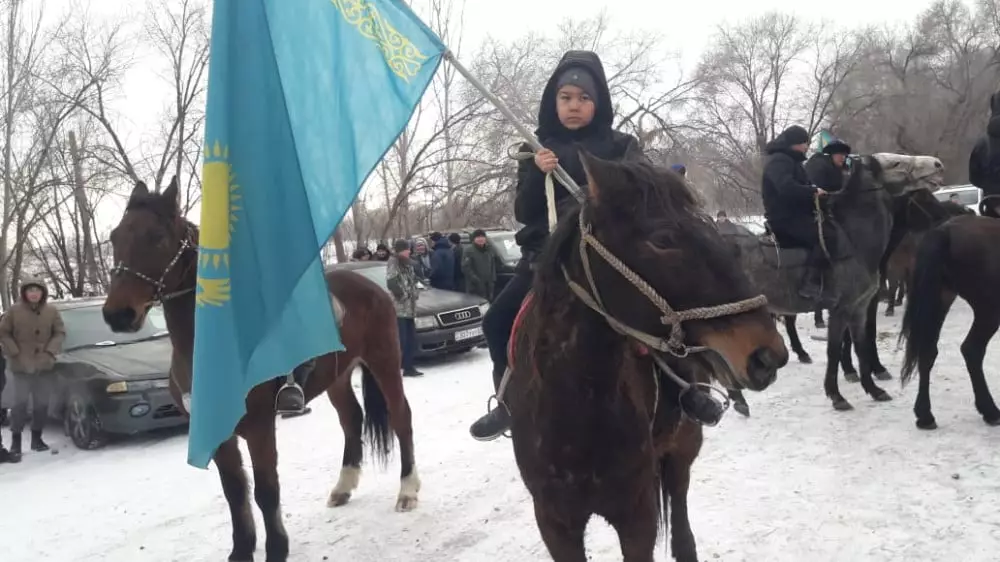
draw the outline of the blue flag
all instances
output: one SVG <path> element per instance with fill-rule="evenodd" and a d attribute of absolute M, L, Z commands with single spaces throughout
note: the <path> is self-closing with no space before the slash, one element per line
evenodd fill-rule
<path fill-rule="evenodd" d="M 188 463 L 204 469 L 245 412 L 245 397 L 253 386 L 286 373 L 312 357 L 343 349 L 325 282 L 320 251 L 352 203 L 367 176 L 403 130 L 437 69 L 446 47 L 401 0 L 215 0 L 214 5 L 206 118 L 191 416 Z"/>

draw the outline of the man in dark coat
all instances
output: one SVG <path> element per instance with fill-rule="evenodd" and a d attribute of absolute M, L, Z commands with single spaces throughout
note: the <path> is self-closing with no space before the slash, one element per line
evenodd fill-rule
<path fill-rule="evenodd" d="M 846 159 L 851 152 L 851 147 L 840 139 L 835 139 L 825 146 L 822 151 L 813 155 L 804 166 L 812 184 L 828 192 L 836 192 L 841 190 L 844 184 Z"/>
<path fill-rule="evenodd" d="M 970 183 L 983 190 L 984 199 L 980 206 L 981 214 L 995 218 L 1000 218 L 1000 210 L 996 207 L 1000 206 L 1000 91 L 992 95 L 990 101 L 991 115 L 987 125 L 986 132 L 977 142 L 970 156 L 969 169 L 969 177 Z"/>
<path fill-rule="evenodd" d="M 809 133 L 801 126 L 791 126 L 766 145 L 766 157 L 762 185 L 762 195 L 767 221 L 771 231 L 781 246 L 806 248 L 810 250 L 806 274 L 798 293 L 804 298 L 818 301 L 823 295 L 823 274 L 829 263 L 820 245 L 819 232 L 814 214 L 817 197 L 825 196 L 827 192 L 813 184 L 802 164 L 810 141 Z M 831 255 L 836 255 L 835 243 L 836 233 L 831 224 L 826 220 L 822 225 L 825 242 Z"/>
<path fill-rule="evenodd" d="M 493 300 L 495 286 L 499 272 L 503 265 L 502 260 L 494 246 L 488 240 L 486 234 L 483 230 L 475 230 L 471 236 L 473 243 L 471 247 L 465 250 L 461 267 L 465 273 L 465 277 L 467 284 L 467 291 L 471 294 L 477 295 L 489 301 Z"/>
<path fill-rule="evenodd" d="M 448 237 L 454 256 L 455 271 L 454 282 L 454 290 L 461 292 L 468 292 L 465 276 L 462 268 L 464 249 L 462 243 L 461 236 L 457 233 L 451 233 Z"/>
<path fill-rule="evenodd" d="M 454 291 L 455 270 L 456 266 L 455 261 L 455 256 L 448 239 L 444 237 L 441 233 L 436 232 L 431 235 L 432 252 L 430 258 L 431 271 L 429 280 L 432 287 L 439 289 Z"/>
<path fill-rule="evenodd" d="M 545 177 L 559 165 L 581 186 L 586 185 L 586 176 L 579 154 L 582 149 L 602 159 L 618 161 L 644 158 L 636 138 L 613 129 L 614 109 L 603 66 L 597 54 L 589 51 L 569 51 L 563 56 L 546 85 L 541 97 L 536 135 L 543 149 L 536 152 L 533 160 L 519 161 L 514 209 L 515 219 L 525 226 L 517 232 L 515 240 L 523 253 L 512 278 L 494 300 L 483 321 L 483 328 L 493 365 L 494 388 L 498 389 L 507 367 L 507 346 L 516 316 L 532 284 L 533 266 L 549 238 L 548 206 L 545 191 Z M 470 429 L 472 436 L 479 440 L 492 440 L 502 435 L 509 425 L 510 417 L 505 407 L 498 407 L 474 423 Z M 574 198 L 559 182 L 554 182 L 555 202 L 559 214 L 573 206 Z M 523 144 L 519 151 L 531 152 L 531 145 Z"/>

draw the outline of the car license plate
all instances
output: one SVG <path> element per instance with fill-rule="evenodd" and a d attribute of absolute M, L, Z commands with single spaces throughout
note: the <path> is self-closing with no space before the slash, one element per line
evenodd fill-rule
<path fill-rule="evenodd" d="M 456 341 L 460 342 L 478 337 L 482 335 L 482 327 L 471 328 L 471 329 L 456 331 L 454 336 Z"/>

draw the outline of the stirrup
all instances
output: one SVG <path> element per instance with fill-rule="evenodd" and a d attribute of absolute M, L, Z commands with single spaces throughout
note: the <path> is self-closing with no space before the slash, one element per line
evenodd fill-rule
<path fill-rule="evenodd" d="M 508 408 L 495 394 L 488 398 L 487 405 L 487 415 L 491 414 L 494 410 L 503 407 L 507 412 L 508 416 L 510 416 L 510 412 Z M 510 428 L 499 435 L 509 439 L 513 438 L 510 432 Z M 493 406 L 494 400 L 496 403 L 496 407 Z"/>
<path fill-rule="evenodd" d="M 275 397 L 275 412 L 278 414 L 298 414 L 303 412 L 306 406 L 304 393 L 301 387 L 295 381 L 290 382 L 286 381 L 279 389 Z M 295 391 L 301 398 L 302 408 L 292 410 L 280 408 L 279 399 L 282 393 L 287 390 Z"/>
<path fill-rule="evenodd" d="M 731 401 L 726 393 L 708 383 L 697 382 L 682 390 L 678 397 L 678 402 L 685 417 L 691 421 L 703 426 L 714 427 L 719 423 L 731 405 Z M 721 401 L 712 394 L 716 394 L 722 397 Z M 702 388 L 708 391 L 702 393 Z M 687 404 L 684 398 L 688 398 Z"/>

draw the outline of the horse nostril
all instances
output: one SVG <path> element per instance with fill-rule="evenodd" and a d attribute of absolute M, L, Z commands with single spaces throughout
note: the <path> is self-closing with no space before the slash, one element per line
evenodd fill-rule
<path fill-rule="evenodd" d="M 784 366 L 787 362 L 787 358 L 777 353 L 766 347 L 761 347 L 754 352 L 751 357 L 751 365 L 760 367 L 764 369 L 775 370 Z"/>
<path fill-rule="evenodd" d="M 130 328 L 135 318 L 135 312 L 129 307 L 115 310 L 103 310 L 103 314 L 105 321 L 112 330 L 116 331 Z"/>
<path fill-rule="evenodd" d="M 935 167 L 936 169 L 940 169 L 943 168 L 943 164 L 939 161 L 937 162 L 935 162 Z"/>

